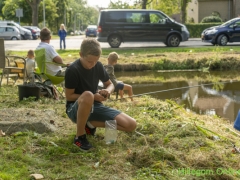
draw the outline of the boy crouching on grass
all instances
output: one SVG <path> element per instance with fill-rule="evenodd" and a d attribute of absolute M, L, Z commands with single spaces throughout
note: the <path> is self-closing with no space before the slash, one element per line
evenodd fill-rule
<path fill-rule="evenodd" d="M 137 124 L 135 119 L 120 111 L 112 108 L 107 107 L 101 102 L 105 101 L 114 89 L 114 86 L 110 80 L 108 74 L 99 60 L 101 53 L 101 48 L 99 43 L 96 39 L 92 38 L 85 38 L 82 42 L 80 49 L 80 58 L 75 61 L 67 68 L 65 76 L 65 84 L 66 106 L 66 112 L 68 116 L 77 126 L 77 131 L 75 136 L 73 142 L 80 150 L 87 151 L 92 149 L 93 147 L 88 141 L 86 135 L 94 135 L 97 127 L 105 128 L 105 120 L 116 120 L 117 124 L 117 129 L 123 131 L 130 132 L 135 130 Z M 106 89 L 98 90 L 98 83 L 100 79 L 103 83 L 105 88 Z"/>

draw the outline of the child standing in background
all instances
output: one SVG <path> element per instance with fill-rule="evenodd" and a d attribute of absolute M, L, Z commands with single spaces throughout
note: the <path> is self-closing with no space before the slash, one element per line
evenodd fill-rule
<path fill-rule="evenodd" d="M 27 54 L 26 65 L 26 75 L 28 80 L 32 83 L 34 83 L 35 79 L 35 77 L 34 79 L 35 75 L 34 73 L 36 68 L 35 57 L 34 52 L 33 50 L 29 50 Z"/>
<path fill-rule="evenodd" d="M 60 37 L 60 49 L 62 49 L 62 43 L 63 41 L 63 46 L 65 50 L 66 48 L 66 44 L 65 39 L 67 35 L 67 32 L 63 23 L 62 25 L 61 23 L 60 28 L 58 32 L 58 36 Z"/>
<path fill-rule="evenodd" d="M 121 81 L 117 81 L 117 80 L 114 74 L 114 66 L 117 62 L 117 61 L 119 58 L 118 54 L 115 52 L 113 52 L 109 54 L 108 59 L 108 65 L 105 65 L 104 67 L 106 70 L 108 74 L 110 79 L 114 85 L 116 91 L 119 91 L 119 94 L 122 99 L 123 97 L 123 92 L 124 90 L 128 91 L 128 96 L 130 97 L 131 101 L 133 101 L 132 94 L 133 96 L 132 86 L 128 84 L 125 84 Z"/>

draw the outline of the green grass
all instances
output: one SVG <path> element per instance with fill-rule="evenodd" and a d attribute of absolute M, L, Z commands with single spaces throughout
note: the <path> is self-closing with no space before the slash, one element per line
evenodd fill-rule
<path fill-rule="evenodd" d="M 112 49 L 108 48 L 106 49 L 102 49 L 102 54 L 99 60 L 104 64 L 107 64 L 107 57 L 110 52 L 115 51 L 120 55 L 117 66 L 120 67 L 115 69 L 118 71 L 124 69 L 128 71 L 132 69 L 133 64 L 137 66 L 137 70 L 142 70 L 138 68 L 143 68 L 144 64 L 146 70 L 181 70 L 192 69 L 204 71 L 211 70 L 236 70 L 240 69 L 239 57 L 238 53 L 240 49 L 240 47 L 236 46 L 221 47 L 217 46 L 212 46 L 210 47 L 192 48 L 188 47 L 184 48 L 180 47 L 176 48 L 136 48 L 128 49 L 130 48 Z M 79 58 L 79 50 L 58 50 L 59 55 L 62 57 L 65 63 L 70 63 L 74 61 Z M 14 55 L 23 56 L 27 55 L 25 51 L 8 51 L 7 54 Z"/>
<path fill-rule="evenodd" d="M 233 151 L 232 143 L 239 147 L 239 133 L 234 130 L 231 123 L 216 116 L 199 115 L 186 111 L 172 100 L 161 101 L 145 96 L 135 98 L 136 103 L 117 101 L 107 101 L 106 105 L 120 110 L 135 118 L 138 124 L 136 131 L 131 133 L 119 132 L 117 143 L 108 146 L 104 142 L 104 129 L 98 128 L 96 138 L 89 137 L 89 141 L 95 146 L 95 151 L 88 153 L 83 153 L 71 144 L 76 131 L 76 125 L 69 120 L 65 112 L 65 100 L 55 100 L 42 98 L 38 101 L 34 101 L 30 98 L 20 102 L 18 100 L 17 86 L 9 86 L 3 85 L 0 89 L 0 121 L 20 120 L 25 114 L 27 120 L 35 117 L 33 113 L 28 114 L 24 112 L 17 114 L 21 108 L 31 111 L 42 117 L 42 121 L 49 122 L 53 117 L 57 131 L 53 133 L 39 134 L 33 131 L 20 132 L 0 137 L 0 180 L 23 180 L 30 179 L 29 175 L 35 173 L 42 174 L 45 179 L 98 180 L 107 180 L 111 179 L 122 180 L 152 180 L 159 179 L 163 180 L 190 179 L 200 180 L 205 179 L 223 179 L 236 180 L 240 178 L 238 161 L 239 154 Z M 238 59 L 234 60 L 233 57 L 238 56 L 239 47 L 206 47 L 202 48 L 150 48 L 122 49 L 103 49 L 103 55 L 100 61 L 105 62 L 107 54 L 113 50 L 120 54 L 119 63 L 150 63 L 163 64 L 167 62 L 169 66 L 176 67 L 175 62 L 190 62 L 195 64 L 204 63 L 201 67 L 208 67 L 211 59 L 211 66 L 220 64 L 219 68 L 231 66 L 233 62 L 238 65 Z M 222 88 L 217 84 L 221 80 L 232 78 L 227 74 L 216 77 L 207 72 L 199 78 L 216 82 L 216 88 Z M 163 78 L 155 79 L 155 76 L 131 78 L 125 76 L 124 82 L 136 81 L 140 83 L 144 81 L 153 82 L 167 80 Z M 78 50 L 57 51 L 67 61 L 71 61 L 78 57 Z M 174 81 L 177 75 L 179 79 L 190 79 L 183 74 L 179 77 L 176 72 L 174 77 L 169 77 L 170 81 Z M 234 170 L 227 173 L 217 174 L 216 169 L 223 170 Z M 181 173 L 183 169 L 189 169 L 196 174 Z M 12 52 L 10 53 L 24 56 L 27 52 Z M 54 112 L 55 116 L 50 118 L 46 110 Z M 204 52 L 209 58 L 204 61 Z M 215 140 L 216 135 L 221 140 Z M 186 64 L 182 63 L 182 67 L 186 67 Z M 226 55 L 226 60 L 221 58 Z M 12 118 L 13 114 L 17 116 Z M 236 71 L 236 79 L 238 78 Z"/>
<path fill-rule="evenodd" d="M 17 94 L 17 88 L 13 86 L 3 86 L 0 90 L 0 109 L 7 108 L 14 108 L 13 113 L 17 113 L 16 109 L 25 108 L 41 111 L 43 116 L 46 109 L 55 111 L 55 125 L 58 130 L 53 133 L 49 133 L 39 134 L 32 131 L 20 132 L 0 137 L 0 154 L 1 158 L 0 171 L 0 179 L 9 180 L 23 180 L 30 179 L 29 175 L 35 173 L 42 174 L 45 179 L 98 180 L 119 179 L 134 180 L 159 179 L 174 180 L 183 178 L 200 180 L 204 179 L 240 179 L 239 174 L 234 173 L 218 175 L 215 170 L 218 168 L 239 170 L 238 154 L 232 152 L 231 142 L 235 143 L 239 146 L 239 136 L 231 131 L 232 126 L 229 122 L 215 116 L 201 116 L 190 112 L 186 112 L 183 108 L 171 100 L 163 101 L 158 100 L 145 96 L 134 99 L 137 101 L 134 105 L 132 102 L 111 101 L 105 102 L 109 106 L 118 109 L 128 114 L 136 119 L 138 124 L 136 131 L 131 133 L 118 132 L 118 138 L 116 143 L 111 145 L 104 144 L 104 129 L 98 128 L 96 138 L 88 137 L 89 141 L 94 145 L 95 149 L 93 152 L 85 153 L 80 151 L 71 144 L 77 127 L 66 117 L 64 100 L 57 101 L 43 98 L 36 102 L 29 99 L 19 102 Z M 182 174 L 177 170 L 184 169 L 198 170 L 199 174 Z M 210 170 L 214 172 L 213 174 L 201 174 L 200 170 Z M 214 140 L 212 136 L 218 136 L 221 140 Z M 47 115 L 44 120 L 49 122 Z M 9 113 L 8 117 L 12 117 Z"/>
<path fill-rule="evenodd" d="M 152 47 L 134 48 L 103 48 L 102 50 L 102 54 L 103 56 L 107 56 L 110 52 L 114 51 L 121 55 L 127 55 L 131 56 L 133 52 L 136 55 L 155 54 L 162 53 L 183 53 L 181 52 L 190 53 L 194 53 L 209 52 L 213 53 L 220 52 L 228 52 L 232 49 L 233 51 L 230 52 L 237 52 L 239 52 L 240 51 L 240 47 L 236 46 L 226 46 L 222 47 L 216 46 L 210 46 L 208 47 L 179 47 L 175 48 L 161 47 L 156 48 Z M 74 55 L 79 56 L 79 50 L 71 50 L 66 49 L 68 50 L 58 50 L 58 52 L 63 58 L 67 58 L 69 54 L 73 54 Z M 11 51 L 11 54 L 23 56 L 27 53 L 24 51 Z"/>

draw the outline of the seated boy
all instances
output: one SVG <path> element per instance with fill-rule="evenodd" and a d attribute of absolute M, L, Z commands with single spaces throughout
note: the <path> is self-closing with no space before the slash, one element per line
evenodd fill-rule
<path fill-rule="evenodd" d="M 133 101 L 133 97 L 132 97 L 133 95 L 132 86 L 128 84 L 125 84 L 121 81 L 117 81 L 117 80 L 114 74 L 114 66 L 117 62 L 117 61 L 119 58 L 118 54 L 115 52 L 113 52 L 109 54 L 108 59 L 108 64 L 104 66 L 106 70 L 109 75 L 110 80 L 111 80 L 115 87 L 115 91 L 117 91 L 118 89 L 120 97 L 123 98 L 123 92 L 124 90 L 128 91 L 128 95 L 131 100 L 132 101 Z"/>

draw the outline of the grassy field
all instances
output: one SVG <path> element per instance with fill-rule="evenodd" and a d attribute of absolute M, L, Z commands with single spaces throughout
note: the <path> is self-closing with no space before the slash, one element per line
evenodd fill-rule
<path fill-rule="evenodd" d="M 96 138 L 88 137 L 89 141 L 95 146 L 94 151 L 87 153 L 82 152 L 72 145 L 77 126 L 70 121 L 65 112 L 65 99 L 55 100 L 42 97 L 36 102 L 31 98 L 18 102 L 18 86 L 4 85 L 0 89 L 0 121 L 7 122 L 27 122 L 33 119 L 37 119 L 55 127 L 56 131 L 49 133 L 37 133 L 39 130 L 23 130 L 8 135 L 8 130 L 2 132 L 0 127 L 0 180 L 22 180 L 31 179 L 30 174 L 42 174 L 46 180 L 161 180 L 176 180 L 180 179 L 189 180 L 218 180 L 222 179 L 235 180 L 240 179 L 239 149 L 240 145 L 239 139 L 240 135 L 233 127 L 231 122 L 216 116 L 199 115 L 187 111 L 172 100 L 160 101 L 147 96 L 135 97 L 135 102 L 108 100 L 105 104 L 111 107 L 116 108 L 135 118 L 138 124 L 136 131 L 131 133 L 119 132 L 116 144 L 106 145 L 104 139 L 104 129 L 97 128 Z M 113 50 L 117 51 L 120 55 L 119 63 L 123 64 L 132 63 L 149 63 L 153 64 L 160 61 L 162 57 L 173 62 L 183 62 L 187 59 L 193 59 L 197 62 L 206 57 L 212 57 L 205 62 L 219 61 L 223 62 L 222 57 L 234 59 L 237 66 L 239 47 L 213 47 L 211 48 L 153 48 L 128 50 L 116 49 L 103 49 L 103 54 L 100 60 L 104 63 L 109 52 Z M 67 50 L 58 52 L 65 60 L 70 62 L 77 58 L 78 51 Z M 227 74 L 212 80 L 217 82 L 226 78 Z M 8 52 L 12 54 L 25 55 L 25 52 Z M 140 83 L 142 78 L 137 78 Z M 228 61 L 227 66 L 232 63 Z"/>
<path fill-rule="evenodd" d="M 31 179 L 29 174 L 40 174 L 44 176 L 44 179 L 53 179 L 58 180 L 62 179 L 81 180 L 107 180 L 111 179 L 118 180 L 147 180 L 164 179 L 168 180 L 185 179 L 193 179 L 197 180 L 208 179 L 221 179 L 236 180 L 240 178 L 239 171 L 240 166 L 238 161 L 239 157 L 239 153 L 233 146 L 239 147 L 239 133 L 234 130 L 231 123 L 216 116 L 197 115 L 188 111 L 171 100 L 161 101 L 146 96 L 135 98 L 135 103 L 128 101 L 107 101 L 106 105 L 116 108 L 128 114 L 136 119 L 138 124 L 135 132 L 130 133 L 118 132 L 118 138 L 116 144 L 106 145 L 104 141 L 104 129 L 97 128 L 96 138 L 88 137 L 89 140 L 95 147 L 94 151 L 87 153 L 82 152 L 72 145 L 73 138 L 77 127 L 66 117 L 65 110 L 64 100 L 55 100 L 44 98 L 34 102 L 31 98 L 18 102 L 17 88 L 12 86 L 4 86 L 0 91 L 0 117 L 1 121 L 28 121 L 33 118 L 41 117 L 41 121 L 47 122 L 54 121 L 54 126 L 57 130 L 52 133 L 45 133 L 41 134 L 36 131 L 20 131 L 6 135 L 0 134 L 0 154 L 1 158 L 0 171 L 0 180 L 22 180 Z M 49 117 L 48 112 L 53 112 L 54 116 Z"/>
<path fill-rule="evenodd" d="M 206 68 L 210 70 L 239 70 L 240 68 L 239 57 L 240 47 L 236 46 L 218 47 L 220 46 L 211 46 L 209 47 L 195 47 L 193 48 L 189 47 L 167 48 L 151 48 L 113 49 L 102 49 L 102 54 L 99 60 L 104 64 L 108 63 L 107 62 L 107 57 L 110 52 L 115 51 L 121 56 L 118 62 L 118 66 L 125 66 L 124 70 L 125 69 L 130 69 L 126 66 L 134 64 L 137 65 L 142 65 L 146 66 L 146 69 L 153 70 L 176 70 L 197 69 L 201 70 Z M 79 50 L 58 50 L 59 55 L 62 57 L 65 63 L 69 63 L 74 61 L 79 58 Z M 12 55 L 25 56 L 27 52 L 23 51 L 8 51 L 7 54 Z M 116 71 L 122 69 L 124 68 L 116 68 Z"/>

